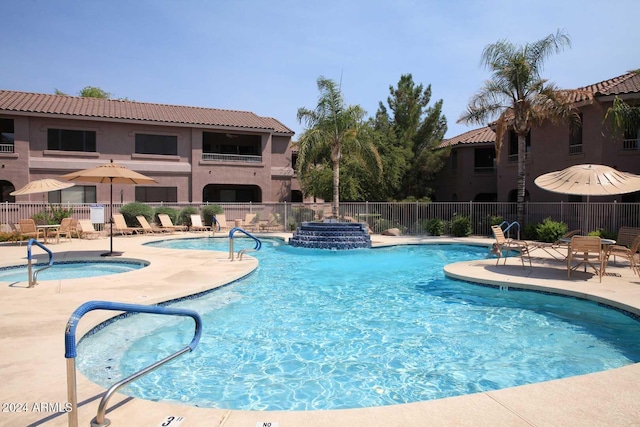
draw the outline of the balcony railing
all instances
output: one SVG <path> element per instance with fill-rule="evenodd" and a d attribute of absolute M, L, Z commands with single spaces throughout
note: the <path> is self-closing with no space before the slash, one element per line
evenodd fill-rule
<path fill-rule="evenodd" d="M 569 155 L 574 155 L 581 154 L 582 152 L 582 144 L 572 144 L 574 145 L 569 145 Z"/>
<path fill-rule="evenodd" d="M 638 143 L 638 139 L 624 139 L 623 142 L 623 150 L 626 151 L 638 150 L 640 147 Z"/>
<path fill-rule="evenodd" d="M 474 173 L 479 174 L 493 174 L 497 171 L 496 170 L 494 166 L 483 167 L 475 166 L 474 169 Z"/>
<path fill-rule="evenodd" d="M 517 163 L 518 161 L 518 154 L 516 153 L 517 154 L 512 154 L 508 156 L 508 162 L 511 163 Z M 528 152 L 526 153 L 525 154 L 525 161 L 529 159 L 529 152 Z"/>
<path fill-rule="evenodd" d="M 0 153 L 14 153 L 14 144 L 0 144 Z"/>
<path fill-rule="evenodd" d="M 211 161 L 232 162 L 255 163 L 262 163 L 262 156 L 258 155 L 243 155 L 231 154 L 209 153 L 202 153 L 202 161 Z"/>

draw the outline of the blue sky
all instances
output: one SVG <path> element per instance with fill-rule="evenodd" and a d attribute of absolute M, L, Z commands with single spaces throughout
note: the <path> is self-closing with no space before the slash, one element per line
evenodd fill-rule
<path fill-rule="evenodd" d="M 0 27 L 0 89 L 53 93 L 55 89 L 74 95 L 87 85 L 100 87 L 116 97 L 145 102 L 252 111 L 258 115 L 274 117 L 299 134 L 303 130 L 296 117 L 298 107 L 315 108 L 318 96 L 316 80 L 320 75 L 340 82 L 346 103 L 360 105 L 373 117 L 380 101 L 386 102 L 390 85 L 395 86 L 402 74 L 412 73 L 414 82 L 432 86 L 432 102 L 443 98 L 449 138 L 476 127 L 455 123 L 470 99 L 490 75 L 479 63 L 483 47 L 504 38 L 516 44 L 534 42 L 562 28 L 572 38 L 572 47 L 547 59 L 543 76 L 563 88 L 574 88 L 605 80 L 640 67 L 640 3 L 636 0 L 477 0 L 359 0 L 288 1 L 284 0 L 1 0 L 3 21 Z"/>

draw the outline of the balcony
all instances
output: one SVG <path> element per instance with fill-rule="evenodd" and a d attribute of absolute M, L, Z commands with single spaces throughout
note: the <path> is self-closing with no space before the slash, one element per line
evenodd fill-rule
<path fill-rule="evenodd" d="M 640 149 L 640 145 L 638 143 L 638 139 L 624 139 L 623 142 L 623 151 L 635 151 Z"/>
<path fill-rule="evenodd" d="M 14 153 L 14 144 L 0 144 L 0 153 Z"/>
<path fill-rule="evenodd" d="M 482 174 L 484 175 L 493 174 L 496 172 L 496 168 L 494 166 L 482 167 L 478 166 L 474 166 L 474 173 L 477 174 Z"/>
<path fill-rule="evenodd" d="M 262 163 L 262 156 L 258 155 L 251 155 L 231 154 L 209 153 L 202 153 L 202 161 L 216 161 L 220 162 L 243 163 Z"/>
<path fill-rule="evenodd" d="M 518 161 L 518 155 L 517 153 L 515 154 L 510 154 L 508 157 L 508 163 L 517 163 Z M 526 152 L 525 155 L 525 161 L 528 161 L 530 156 L 529 157 L 529 152 Z"/>

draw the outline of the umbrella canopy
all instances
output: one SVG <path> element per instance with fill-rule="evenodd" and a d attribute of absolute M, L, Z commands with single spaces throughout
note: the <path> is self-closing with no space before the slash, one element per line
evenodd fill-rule
<path fill-rule="evenodd" d="M 608 166 L 592 164 L 582 164 L 569 167 L 563 170 L 549 173 L 537 177 L 534 182 L 539 187 L 552 192 L 566 194 L 590 196 L 600 196 L 624 194 L 633 192 L 640 191 L 640 176 L 624 172 L 618 171 Z"/>
<path fill-rule="evenodd" d="M 29 183 L 20 189 L 9 193 L 11 195 L 25 195 L 39 193 L 43 193 L 65 189 L 71 187 L 76 184 L 68 182 L 63 182 L 53 179 L 42 179 L 29 182 Z"/>
<path fill-rule="evenodd" d="M 110 163 L 92 168 L 66 174 L 61 176 L 62 179 L 72 181 L 96 183 L 110 183 L 110 222 L 113 223 L 113 184 L 147 184 L 158 183 L 155 179 L 146 176 L 120 165 L 115 164 L 112 159 Z M 110 252 L 103 254 L 104 256 L 119 255 L 113 252 L 113 226 L 110 229 Z"/>
<path fill-rule="evenodd" d="M 112 162 L 89 169 L 82 170 L 64 175 L 60 178 L 71 181 L 118 184 L 145 184 L 158 183 L 155 179 L 149 177 Z"/>
<path fill-rule="evenodd" d="M 541 175 L 533 181 L 540 188 L 556 193 L 587 196 L 587 212 L 589 209 L 589 196 L 602 196 L 624 194 L 640 191 L 640 176 L 629 173 L 618 171 L 606 165 L 588 164 L 581 164 L 572 166 L 562 170 Z M 584 232 L 588 232 L 588 213 L 585 222 Z"/>

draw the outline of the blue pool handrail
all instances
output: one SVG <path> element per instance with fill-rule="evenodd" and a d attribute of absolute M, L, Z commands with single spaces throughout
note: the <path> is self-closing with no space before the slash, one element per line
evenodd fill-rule
<path fill-rule="evenodd" d="M 217 219 L 215 215 L 213 215 L 212 220 L 212 229 L 213 231 L 216 224 L 217 226 L 217 231 L 220 231 L 221 229 L 221 227 L 220 223 Z"/>
<path fill-rule="evenodd" d="M 199 314 L 192 310 L 159 306 L 152 306 L 104 301 L 90 301 L 83 304 L 72 313 L 65 328 L 65 357 L 67 361 L 67 381 L 68 401 L 72 404 L 72 409 L 69 413 L 69 427 L 78 427 L 76 375 L 75 359 L 77 355 L 76 336 L 76 329 L 79 321 L 84 314 L 94 310 L 105 310 L 122 311 L 132 313 L 144 313 L 190 317 L 194 319 L 195 325 L 195 332 L 192 341 L 180 351 L 172 354 L 112 385 L 103 396 L 98 408 L 97 415 L 91 422 L 92 427 L 102 427 L 110 425 L 110 421 L 105 418 L 107 404 L 109 400 L 118 390 L 134 380 L 152 371 L 166 363 L 187 352 L 194 351 L 201 337 L 202 331 L 202 320 Z"/>
<path fill-rule="evenodd" d="M 501 229 L 503 224 L 507 224 L 507 227 L 502 231 L 507 235 L 509 235 L 509 231 L 513 226 L 517 226 L 517 240 L 520 240 L 520 226 L 519 222 L 515 221 L 508 223 L 507 221 L 503 221 L 500 225 Z"/>
<path fill-rule="evenodd" d="M 54 260 L 52 251 L 50 250 L 36 239 L 30 238 L 27 244 L 28 275 L 28 287 L 30 288 L 34 287 L 37 283 L 37 276 L 40 271 L 47 269 L 53 266 Z M 48 253 L 49 257 L 48 265 L 42 268 L 37 270 L 32 274 L 32 245 L 34 244 L 39 247 Z"/>
<path fill-rule="evenodd" d="M 233 227 L 229 232 L 229 257 L 233 262 L 234 258 L 234 254 L 233 243 L 234 235 L 236 232 L 240 232 L 251 238 L 255 241 L 255 245 L 253 249 L 243 249 L 239 251 L 238 255 L 238 259 L 241 260 L 243 254 L 249 251 L 257 251 L 261 249 L 262 244 L 260 240 L 255 236 L 247 231 L 239 227 Z"/>

